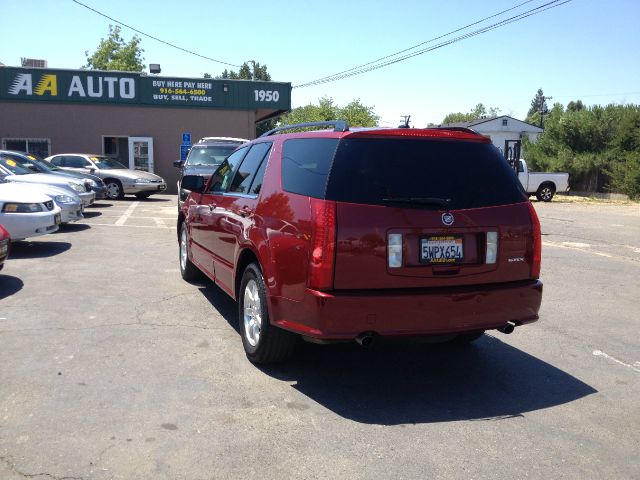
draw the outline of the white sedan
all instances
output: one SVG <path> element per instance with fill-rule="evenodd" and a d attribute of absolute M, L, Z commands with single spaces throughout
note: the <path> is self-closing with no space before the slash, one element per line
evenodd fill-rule
<path fill-rule="evenodd" d="M 82 200 L 82 204 L 86 207 L 94 203 L 96 195 L 94 191 L 88 191 L 83 182 L 73 178 L 66 178 L 59 175 L 36 173 L 19 166 L 16 162 L 10 159 L 0 156 L 0 175 L 7 181 L 19 183 L 38 184 L 46 184 L 67 190 L 69 192 L 79 196 Z"/>
<path fill-rule="evenodd" d="M 0 222 L 9 233 L 12 242 L 31 237 L 43 235 L 57 231 L 61 222 L 61 209 L 46 194 L 35 191 L 28 191 L 22 186 L 9 183 L 0 184 Z"/>
<path fill-rule="evenodd" d="M 49 197 L 61 210 L 61 224 L 66 224 L 72 222 L 78 221 L 84 218 L 83 212 L 84 208 L 82 201 L 78 195 L 61 188 L 45 184 L 20 183 L 16 182 L 11 184 L 16 186 L 16 192 L 21 187 L 25 193 L 34 192 L 43 193 Z M 0 173 L 0 182 L 2 182 L 2 173 Z"/>

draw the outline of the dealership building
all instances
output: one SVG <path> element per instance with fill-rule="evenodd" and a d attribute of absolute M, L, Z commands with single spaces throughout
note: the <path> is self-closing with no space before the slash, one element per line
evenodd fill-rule
<path fill-rule="evenodd" d="M 175 193 L 177 172 L 173 164 L 185 151 L 188 144 L 206 136 L 254 138 L 257 123 L 279 116 L 291 109 L 291 83 L 219 79 L 165 77 L 128 72 L 23 68 L 0 66 L 0 148 L 25 151 L 44 156 L 62 153 L 82 153 L 103 154 L 115 158 L 129 167 L 153 172 L 166 179 L 170 193 Z"/>

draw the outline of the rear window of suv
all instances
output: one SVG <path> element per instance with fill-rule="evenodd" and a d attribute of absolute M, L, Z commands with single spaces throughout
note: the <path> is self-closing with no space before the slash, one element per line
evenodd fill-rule
<path fill-rule="evenodd" d="M 381 139 L 347 138 L 339 141 L 335 139 L 294 139 L 285 142 L 283 148 L 283 186 L 286 190 L 324 199 L 353 203 L 379 205 L 395 205 L 392 199 L 446 199 L 446 209 L 466 209 L 509 204 L 526 201 L 527 197 L 518 180 L 499 151 L 491 144 L 463 141 L 385 138 Z M 305 141 L 292 150 L 287 145 Z M 285 180 L 289 177 L 298 178 L 295 182 Z M 409 206 L 411 202 L 401 204 Z M 441 208 L 434 204 L 432 208 Z M 331 149 L 333 143 L 335 154 Z"/>
<path fill-rule="evenodd" d="M 213 166 L 218 165 L 237 148 L 240 144 L 228 144 L 227 145 L 193 146 L 185 163 L 192 166 L 197 165 L 208 165 Z"/>

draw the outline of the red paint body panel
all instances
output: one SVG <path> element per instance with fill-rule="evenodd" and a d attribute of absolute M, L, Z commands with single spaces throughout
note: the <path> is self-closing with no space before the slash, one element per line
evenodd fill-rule
<path fill-rule="evenodd" d="M 380 335 L 435 335 L 497 328 L 511 321 L 519 325 L 537 321 L 542 295 L 542 282 L 535 280 L 506 284 L 447 288 L 370 291 L 349 291 L 332 293 L 308 291 L 302 303 L 281 297 L 271 298 L 272 310 L 275 322 L 283 328 L 320 339 L 350 339 L 365 331 L 373 331 Z"/>
<path fill-rule="evenodd" d="M 236 286 L 239 278 L 238 261 L 246 250 L 256 257 L 266 283 L 271 324 L 317 339 L 350 339 L 367 330 L 383 335 L 437 335 L 498 328 L 510 321 L 521 324 L 537 321 L 542 295 L 542 284 L 530 274 L 534 246 L 532 219 L 528 202 L 492 207 L 451 211 L 456 220 L 449 228 L 442 221 L 443 210 L 355 204 L 336 202 L 336 233 L 332 288 L 321 292 L 308 288 L 314 229 L 310 197 L 284 191 L 282 185 L 282 142 L 292 138 L 338 138 L 347 137 L 414 136 L 486 143 L 486 138 L 472 133 L 455 131 L 394 129 L 385 131 L 305 132 L 269 137 L 265 140 L 273 143 L 259 196 L 191 193 L 183 204 L 182 215 L 188 225 L 191 261 L 233 298 L 237 298 Z M 420 238 L 439 235 L 458 235 L 463 238 L 464 258 L 460 265 L 430 266 L 420 262 Z M 387 236 L 391 233 L 403 234 L 403 264 L 399 269 L 387 266 Z M 487 232 L 498 231 L 498 251 L 496 264 L 485 264 Z"/>
<path fill-rule="evenodd" d="M 7 230 L 0 224 L 0 246 L 6 247 L 6 252 L 0 251 L 0 271 L 3 267 L 5 261 L 8 257 L 10 245 L 10 236 Z"/>

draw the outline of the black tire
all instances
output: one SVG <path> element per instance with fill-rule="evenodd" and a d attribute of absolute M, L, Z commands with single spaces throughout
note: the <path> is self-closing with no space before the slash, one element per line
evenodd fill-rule
<path fill-rule="evenodd" d="M 484 331 L 480 331 L 478 332 L 473 332 L 460 334 L 455 337 L 452 342 L 459 345 L 464 345 L 469 344 L 479 339 L 484 335 Z"/>
<path fill-rule="evenodd" d="M 106 198 L 110 200 L 120 200 L 124 198 L 124 192 L 122 184 L 119 180 L 115 179 L 109 179 L 105 181 L 106 187 Z"/>
<path fill-rule="evenodd" d="M 254 364 L 265 364 L 285 361 L 293 354 L 299 339 L 297 335 L 274 326 L 270 324 L 267 305 L 266 288 L 261 271 L 257 264 L 251 263 L 245 269 L 240 286 L 238 302 L 239 324 L 243 345 L 248 359 Z M 247 314 L 247 319 L 245 322 L 245 311 L 251 312 Z M 245 299 L 248 295 L 247 305 L 245 307 Z M 257 330 L 257 337 L 255 332 L 251 329 Z"/>
<path fill-rule="evenodd" d="M 135 196 L 137 199 L 142 200 L 149 198 L 152 194 L 153 193 L 136 193 Z"/>
<path fill-rule="evenodd" d="M 199 280 L 202 278 L 202 272 L 189 260 L 188 251 L 188 234 L 187 225 L 183 222 L 179 239 L 179 261 L 181 277 L 187 282 L 191 282 Z"/>
<path fill-rule="evenodd" d="M 536 193 L 536 197 L 539 201 L 550 202 L 554 195 L 556 190 L 554 184 L 546 183 L 541 185 Z"/>

